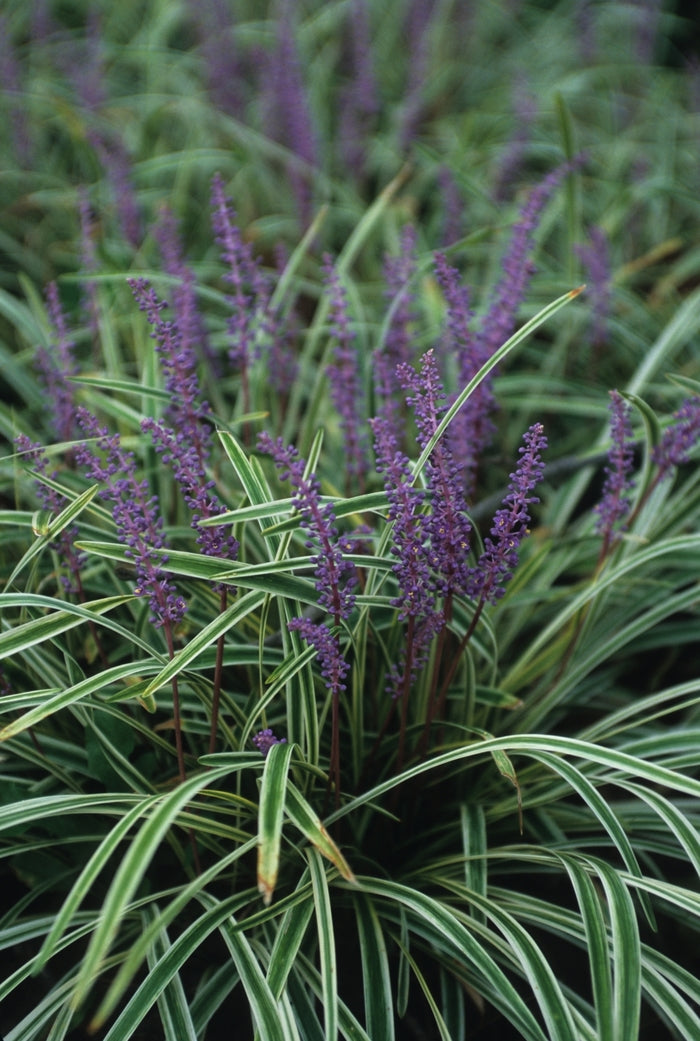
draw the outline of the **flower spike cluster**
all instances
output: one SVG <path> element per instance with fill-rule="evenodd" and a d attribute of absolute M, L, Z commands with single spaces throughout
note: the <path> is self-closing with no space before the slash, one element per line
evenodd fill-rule
<path fill-rule="evenodd" d="M 484 540 L 484 550 L 475 568 L 470 571 L 470 594 L 473 598 L 494 603 L 501 597 L 517 563 L 519 546 L 527 532 L 530 519 L 529 507 L 540 500 L 531 493 L 542 478 L 544 465 L 540 454 L 548 445 L 541 422 L 531 426 L 524 436 L 524 445 L 519 449 L 520 463 L 515 472 L 511 474 L 511 481 L 501 509 L 497 511 L 489 535 Z"/>
<path fill-rule="evenodd" d="M 464 596 L 469 584 L 469 572 L 466 561 L 469 553 L 471 526 L 466 513 L 466 506 L 459 471 L 455 464 L 450 448 L 444 438 L 436 443 L 426 465 L 427 482 L 431 493 L 432 508 L 426 523 L 426 531 L 430 544 L 430 563 L 437 577 L 437 587 L 440 594 L 445 597 L 453 593 Z M 446 407 L 442 385 L 433 351 L 429 350 L 422 358 L 420 371 L 416 372 L 411 365 L 399 365 L 397 375 L 407 393 L 407 402 L 414 410 L 418 431 L 419 448 L 424 449 L 435 432 Z"/>
<path fill-rule="evenodd" d="M 270 728 L 265 728 L 252 737 L 252 742 L 260 753 L 266 758 L 272 746 L 281 743 L 286 743 L 286 738 L 278 738 Z"/>
<path fill-rule="evenodd" d="M 618 391 L 614 390 L 610 392 L 610 415 L 611 445 L 601 501 L 593 508 L 596 515 L 595 530 L 603 536 L 603 544 L 606 550 L 611 543 L 625 528 L 624 521 L 629 512 L 631 504 L 630 493 L 634 486 L 631 476 L 634 452 L 629 407 Z"/>
<path fill-rule="evenodd" d="M 86 442 L 76 446 L 76 459 L 90 478 L 99 481 L 103 486 L 102 494 L 113 503 L 113 516 L 119 540 L 127 546 L 127 557 L 133 561 L 136 571 L 137 589 L 148 596 L 151 610 L 150 620 L 154 626 L 173 625 L 181 620 L 186 610 L 185 602 L 176 591 L 163 567 L 168 558 L 158 551 L 166 547 L 157 497 L 150 494 L 147 480 L 137 480 L 134 455 L 123 448 L 118 434 L 110 434 L 87 409 L 80 407 L 77 411 L 77 421 L 87 438 L 95 440 L 94 448 Z"/>
<path fill-rule="evenodd" d="M 293 446 L 287 446 L 281 438 L 274 440 L 267 432 L 263 432 L 258 439 L 258 449 L 273 458 L 283 480 L 289 480 L 294 490 L 293 505 L 300 515 L 302 527 L 307 534 L 306 547 L 311 550 L 320 550 L 311 559 L 316 571 L 316 588 L 319 594 L 319 603 L 332 617 L 336 625 L 349 617 L 355 602 L 353 589 L 356 584 L 355 566 L 344 557 L 345 542 L 341 539 L 335 524 L 335 515 L 332 503 L 321 503 L 319 479 L 313 474 L 305 475 L 306 463 Z"/>
<path fill-rule="evenodd" d="M 652 460 L 659 468 L 657 480 L 660 480 L 668 474 L 671 468 L 687 462 L 690 454 L 700 438 L 700 396 L 696 395 L 686 400 L 673 415 L 673 421 L 666 429 L 659 443 L 652 452 Z"/>
<path fill-rule="evenodd" d="M 213 490 L 214 482 L 207 478 L 206 470 L 209 454 L 210 426 L 204 421 L 208 416 L 208 405 L 199 398 L 199 384 L 196 372 L 196 358 L 189 338 L 183 336 L 178 323 L 162 318 L 162 312 L 165 306 L 145 279 L 129 280 L 134 296 L 150 323 L 170 400 L 165 420 L 143 419 L 140 429 L 150 433 L 157 451 L 171 468 L 188 506 L 192 512 L 192 526 L 197 533 L 197 542 L 206 555 L 231 559 L 237 555 L 238 544 L 226 526 L 200 527 L 200 521 L 216 516 L 224 510 Z"/>
<path fill-rule="evenodd" d="M 350 478 L 364 478 L 366 471 L 366 448 L 361 411 L 361 386 L 359 368 L 359 358 L 355 335 L 351 329 L 348 311 L 347 296 L 331 258 L 327 253 L 324 257 L 324 281 L 330 297 L 330 326 L 335 343 L 332 363 L 327 367 L 331 398 L 339 415 L 345 443 L 346 470 Z"/>

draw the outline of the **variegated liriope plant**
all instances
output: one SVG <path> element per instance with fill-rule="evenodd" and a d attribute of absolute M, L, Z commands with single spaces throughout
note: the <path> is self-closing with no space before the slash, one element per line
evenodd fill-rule
<path fill-rule="evenodd" d="M 68 15 L 47 5 L 10 5 L 0 33 L 4 149 L 1 311 L 0 618 L 1 804 L 0 1031 L 8 1041 L 73 1038 L 278 1039 L 617 1041 L 700 1036 L 697 973 L 698 781 L 697 608 L 698 515 L 697 254 L 683 239 L 697 223 L 697 119 L 684 97 L 696 80 L 650 68 L 652 5 L 580 4 L 575 41 L 569 11 L 518 5 L 323 3 L 161 5 L 127 0 Z"/>

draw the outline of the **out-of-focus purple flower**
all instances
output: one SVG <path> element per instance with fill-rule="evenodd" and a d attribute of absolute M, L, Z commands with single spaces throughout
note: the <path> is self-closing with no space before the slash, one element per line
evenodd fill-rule
<path fill-rule="evenodd" d="M 399 147 L 401 152 L 406 152 L 417 136 L 424 104 L 423 91 L 428 68 L 429 48 L 429 25 L 433 12 L 434 0 L 412 0 L 407 10 L 403 34 L 405 45 L 405 52 L 409 57 L 407 82 L 404 89 L 403 109 L 399 133 Z"/>
<path fill-rule="evenodd" d="M 529 507 L 540 500 L 531 493 L 542 478 L 543 464 L 540 454 L 547 446 L 542 424 L 537 422 L 531 426 L 524 436 L 524 444 L 519 450 L 520 462 L 515 472 L 510 475 L 511 481 L 501 509 L 497 510 L 489 535 L 484 540 L 484 550 L 475 568 L 471 570 L 469 594 L 476 600 L 495 602 L 501 597 L 517 563 L 519 546 L 527 533 L 530 519 Z"/>
<path fill-rule="evenodd" d="M 346 168 L 353 172 L 357 179 L 364 177 L 368 144 L 371 139 L 373 123 L 380 106 L 372 59 L 372 45 L 368 10 L 366 0 L 355 0 L 348 12 L 349 63 L 350 80 L 340 94 L 339 136 L 341 160 Z"/>
<path fill-rule="evenodd" d="M 534 269 L 531 256 L 534 246 L 534 234 L 546 203 L 565 175 L 578 167 L 584 161 L 584 156 L 580 155 L 554 169 L 529 195 L 512 232 L 510 242 L 501 263 L 502 274 L 493 292 L 490 305 L 479 330 L 474 336 L 471 351 L 474 369 L 466 378 L 471 378 L 475 373 L 514 332 L 518 310 L 521 304 Z M 492 389 L 494 370 L 481 383 L 480 422 L 486 423 L 487 413 L 484 407 L 490 397 L 493 402 Z M 471 451 L 477 460 L 486 444 L 490 433 L 485 426 L 482 431 L 483 443 L 476 443 Z"/>
<path fill-rule="evenodd" d="M 583 62 L 588 65 L 593 64 L 597 54 L 597 46 L 594 7 L 592 0 L 577 0 L 575 17 L 576 37 L 578 44 L 579 53 Z"/>
<path fill-rule="evenodd" d="M 522 166 L 531 137 L 532 127 L 537 116 L 537 102 L 529 88 L 525 77 L 522 73 L 515 78 L 513 86 L 513 111 L 515 119 L 515 130 L 507 146 L 504 151 L 494 178 L 493 197 L 496 202 L 503 202 L 513 185 Z"/>
<path fill-rule="evenodd" d="M 239 119 L 243 112 L 243 80 L 239 66 L 235 32 L 230 7 L 224 0 L 201 0 L 191 7 L 199 31 L 204 68 L 210 96 L 217 107 L 226 114 Z"/>
<path fill-rule="evenodd" d="M 166 546 L 157 497 L 151 494 L 146 479 L 139 481 L 136 475 L 136 466 L 133 454 L 123 448 L 118 434 L 110 434 L 87 409 L 80 406 L 77 410 L 77 421 L 87 438 L 95 442 L 91 445 L 87 442 L 79 443 L 75 450 L 77 463 L 85 468 L 88 477 L 102 484 L 100 495 L 112 503 L 113 516 L 119 540 L 128 547 L 125 554 L 135 565 L 138 590 L 148 597 L 151 610 L 150 621 L 156 626 L 172 626 L 181 620 L 186 610 L 185 602 L 178 594 L 163 567 L 168 558 L 158 552 Z"/>
<path fill-rule="evenodd" d="M 354 605 L 355 599 L 354 589 L 357 579 L 354 565 L 345 558 L 345 540 L 341 539 L 335 523 L 335 515 L 332 503 L 321 503 L 320 483 L 314 473 L 305 476 L 306 464 L 293 446 L 286 446 L 282 439 L 274 440 L 267 432 L 263 432 L 258 439 L 258 449 L 271 456 L 275 462 L 282 480 L 289 480 L 294 491 L 292 502 L 300 517 L 302 526 L 308 537 L 305 545 L 309 550 L 321 550 L 311 558 L 315 571 L 315 587 L 319 595 L 319 604 L 332 616 L 335 625 L 348 618 Z"/>
<path fill-rule="evenodd" d="M 435 269 L 438 282 L 445 298 L 446 308 L 446 327 L 443 343 L 444 352 L 456 360 L 460 390 L 469 383 L 487 359 L 479 352 L 483 346 L 470 328 L 472 316 L 468 288 L 463 284 L 458 270 L 448 264 L 444 253 L 435 253 Z M 455 417 L 446 436 L 453 458 L 455 468 L 459 473 L 466 496 L 473 494 L 482 452 L 490 440 L 495 428 L 490 416 L 495 404 L 491 381 L 487 379 L 478 385 Z"/>
<path fill-rule="evenodd" d="M 43 508 L 56 517 L 68 504 L 68 499 L 40 478 L 48 477 L 55 482 L 59 476 L 58 471 L 51 471 L 49 458 L 41 443 L 33 442 L 25 435 L 18 435 L 15 441 L 18 450 L 27 460 L 32 462 L 38 475 L 35 485 L 37 497 Z M 75 525 L 71 525 L 62 530 L 50 544 L 51 548 L 55 550 L 65 573 L 60 575 L 60 581 L 67 593 L 79 594 L 82 588 L 81 577 L 81 570 L 86 560 L 86 555 L 75 548 L 75 542 L 80 535 Z"/>
<path fill-rule="evenodd" d="M 81 261 L 85 272 L 89 275 L 96 273 L 98 268 L 95 245 L 96 224 L 87 191 L 81 188 L 78 193 L 80 226 L 81 232 Z M 89 277 L 80 280 L 83 293 L 83 304 L 93 339 L 93 343 L 97 344 L 100 334 L 99 323 L 100 317 L 98 296 L 95 282 Z"/>
<path fill-rule="evenodd" d="M 217 173 L 212 180 L 212 224 L 226 269 L 223 278 L 232 287 L 228 299 L 232 312 L 227 324 L 232 343 L 228 354 L 233 367 L 245 374 L 249 365 L 259 354 L 259 333 L 267 328 L 268 319 L 267 308 L 269 296 L 266 283 L 261 270 L 253 255 L 252 245 L 245 242 L 236 222 L 236 215 L 230 200 L 226 197 L 222 179 Z"/>
<path fill-rule="evenodd" d="M 74 392 L 69 380 L 77 375 L 78 369 L 74 357 L 75 345 L 68 332 L 65 318 L 60 302 L 57 286 L 55 282 L 50 282 L 46 290 L 47 309 L 51 325 L 55 338 L 48 349 L 42 347 L 36 351 L 36 360 L 47 394 L 47 407 L 50 413 L 54 430 L 60 441 L 71 441 L 76 434 L 74 396 Z"/>
<path fill-rule="evenodd" d="M 282 743 L 286 743 L 286 738 L 277 738 L 271 728 L 265 728 L 252 737 L 252 742 L 261 754 L 266 757 L 273 745 Z"/>
<path fill-rule="evenodd" d="M 658 469 L 656 480 L 659 481 L 669 473 L 672 467 L 680 465 L 688 461 L 689 456 L 700 438 L 700 396 L 693 396 L 685 401 L 673 416 L 673 420 L 664 432 L 661 439 L 651 454 L 652 461 L 657 465 Z"/>
<path fill-rule="evenodd" d="M 193 513 L 192 526 L 197 533 L 197 543 L 207 555 L 232 559 L 237 555 L 238 545 L 225 524 L 202 528 L 200 521 L 219 515 L 223 509 L 206 474 L 211 434 L 208 405 L 200 397 L 196 368 L 196 360 L 191 340 L 183 335 L 177 322 L 165 320 L 162 316 L 164 305 L 146 279 L 131 279 L 129 283 L 141 310 L 145 312 L 152 329 L 169 399 L 165 420 L 143 419 L 141 427 L 152 435 L 156 449 L 171 468 L 187 504 Z"/>
<path fill-rule="evenodd" d="M 400 240 L 400 251 L 398 256 L 387 256 L 384 261 L 385 297 L 389 302 L 390 313 L 385 341 L 382 348 L 374 353 L 374 374 L 375 390 L 378 398 L 377 413 L 395 423 L 400 410 L 401 388 L 396 374 L 398 364 L 409 363 L 413 360 L 414 326 L 418 318 L 415 308 L 415 298 L 411 283 L 416 271 L 416 259 L 415 255 L 416 233 L 414 227 L 409 224 L 402 229 Z"/>
<path fill-rule="evenodd" d="M 367 455 L 363 419 L 361 379 L 359 368 L 359 356 L 355 336 L 350 326 L 346 294 L 330 256 L 324 255 L 324 279 L 330 300 L 330 326 L 334 341 L 333 359 L 327 370 L 331 397 L 340 419 L 345 445 L 345 461 L 348 478 L 365 478 L 367 468 Z"/>
<path fill-rule="evenodd" d="M 178 327 L 184 340 L 192 346 L 196 345 L 198 356 L 205 361 L 210 371 L 215 375 L 219 375 L 218 358 L 210 348 L 207 331 L 197 305 L 196 280 L 193 272 L 184 259 L 176 220 L 172 212 L 167 207 L 163 207 L 160 212 L 158 222 L 154 229 L 154 236 L 160 248 L 166 273 L 179 281 L 173 290 L 172 303 Z"/>
<path fill-rule="evenodd" d="M 305 87 L 302 62 L 297 47 L 293 22 L 294 0 L 279 0 L 277 14 L 274 20 L 276 27 L 276 46 L 270 57 L 265 82 L 266 90 L 266 130 L 293 153 L 288 164 L 288 174 L 293 194 L 296 197 L 302 226 L 309 226 L 312 218 L 312 189 L 311 180 L 314 170 L 318 165 L 318 149 Z"/>
<path fill-rule="evenodd" d="M 446 247 L 451 245 L 460 239 L 464 233 L 464 205 L 453 171 L 446 165 L 442 165 L 438 173 L 438 183 L 440 198 L 442 200 L 444 216 L 441 237 L 442 245 Z"/>
<path fill-rule="evenodd" d="M 595 530 L 603 536 L 605 548 L 625 529 L 624 519 L 628 516 L 631 504 L 630 493 L 635 485 L 631 477 L 634 455 L 630 414 L 630 407 L 617 390 L 612 390 L 610 394 L 610 422 L 611 446 L 608 455 L 608 464 L 605 469 L 606 478 L 604 483 L 601 501 L 593 508 L 596 515 Z"/>
<path fill-rule="evenodd" d="M 635 55 L 640 64 L 650 64 L 653 60 L 658 31 L 661 12 L 661 0 L 633 0 L 633 11 L 636 7 L 635 30 Z"/>
<path fill-rule="evenodd" d="M 436 604 L 437 588 L 430 564 L 429 535 L 429 522 L 422 509 L 426 494 L 413 485 L 409 460 L 400 450 L 397 443 L 394 424 L 385 417 L 379 416 L 370 421 L 373 431 L 378 472 L 382 474 L 389 504 L 388 520 L 393 524 L 391 552 L 395 560 L 392 567 L 398 586 L 398 594 L 391 602 L 398 610 L 399 621 L 408 619 L 411 638 L 401 650 L 401 660 L 389 670 L 387 690 L 396 698 L 401 697 L 425 661 L 431 640 L 443 625 L 444 619 Z"/>
<path fill-rule="evenodd" d="M 437 589 L 444 598 L 453 593 L 465 595 L 469 581 L 468 561 L 471 527 L 467 514 L 462 483 L 448 443 L 442 437 L 435 445 L 427 462 L 425 472 L 431 499 L 431 510 L 426 522 L 426 531 L 430 543 L 429 561 L 437 577 Z M 423 357 L 419 373 L 408 365 L 400 365 L 398 375 L 405 390 L 410 391 L 406 401 L 414 410 L 418 431 L 418 442 L 421 450 L 425 448 L 435 431 L 446 408 L 444 393 L 433 351 L 429 350 Z"/>
<path fill-rule="evenodd" d="M 87 31 L 86 36 L 87 52 L 85 61 L 74 63 L 72 70 L 77 92 L 87 111 L 88 123 L 87 137 L 95 151 L 111 185 L 122 231 L 130 244 L 135 247 L 140 244 L 143 234 L 140 212 L 131 178 L 131 161 L 120 133 L 100 122 L 100 111 L 106 100 L 104 85 L 105 77 L 101 31 L 99 14 L 94 7 L 88 9 Z"/>
<path fill-rule="evenodd" d="M 574 246 L 575 251 L 582 261 L 586 270 L 587 290 L 591 297 L 593 316 L 593 345 L 599 348 L 607 341 L 607 330 L 610 310 L 611 282 L 608 240 L 604 231 L 600 227 L 594 226 L 589 229 L 589 242 Z"/>
<path fill-rule="evenodd" d="M 493 293 L 490 305 L 478 335 L 480 356 L 488 358 L 507 340 L 514 330 L 517 313 L 523 299 L 534 268 L 531 257 L 534 246 L 534 235 L 545 205 L 566 174 L 580 165 L 582 157 L 561 164 L 552 171 L 530 193 L 513 228 L 509 244 L 501 263 L 502 274 Z"/>
<path fill-rule="evenodd" d="M 17 160 L 25 167 L 31 166 L 32 147 L 27 118 L 27 101 L 23 96 L 19 63 L 15 55 L 11 40 L 10 28 L 6 18 L 0 14 L 0 90 L 7 100 L 10 113 L 11 140 Z"/>

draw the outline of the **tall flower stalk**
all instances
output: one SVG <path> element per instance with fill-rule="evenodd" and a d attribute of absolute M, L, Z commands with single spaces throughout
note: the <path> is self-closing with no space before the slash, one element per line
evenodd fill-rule
<path fill-rule="evenodd" d="M 282 439 L 275 440 L 264 431 L 258 439 L 258 448 L 273 458 L 282 480 L 289 480 L 294 491 L 292 502 L 300 516 L 302 527 L 307 534 L 306 547 L 314 552 L 310 563 L 315 569 L 318 604 L 331 618 L 332 628 L 325 622 L 318 623 L 307 617 L 293 619 L 289 624 L 290 629 L 297 632 L 316 650 L 325 684 L 331 695 L 331 740 L 329 784 L 333 786 L 336 808 L 340 803 L 340 697 L 344 689 L 349 666 L 342 653 L 338 631 L 342 622 L 348 619 L 354 606 L 357 581 L 355 566 L 345 557 L 350 545 L 339 535 L 332 503 L 321 503 L 319 481 L 313 473 L 307 473 L 306 463 L 293 446 L 287 446 Z"/>

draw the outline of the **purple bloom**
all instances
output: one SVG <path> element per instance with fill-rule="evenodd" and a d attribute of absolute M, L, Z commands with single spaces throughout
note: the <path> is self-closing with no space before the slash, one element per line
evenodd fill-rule
<path fill-rule="evenodd" d="M 541 423 L 535 423 L 524 435 L 524 445 L 519 450 L 520 464 L 511 477 L 509 489 L 503 501 L 503 506 L 495 515 L 489 536 L 484 539 L 484 550 L 475 568 L 471 569 L 470 594 L 473 598 L 493 603 L 505 593 L 505 585 L 510 579 L 518 559 L 518 549 L 522 540 L 528 531 L 530 505 L 539 501 L 537 497 L 530 494 L 542 477 L 543 465 L 540 454 L 548 446 Z"/>
<path fill-rule="evenodd" d="M 495 175 L 493 197 L 498 202 L 502 202 L 506 197 L 508 191 L 512 186 L 522 166 L 530 140 L 532 127 L 537 115 L 537 104 L 535 98 L 529 89 L 524 74 L 516 76 L 513 91 L 513 106 L 515 121 L 515 132 L 504 152 Z"/>
<path fill-rule="evenodd" d="M 406 54 L 410 56 L 408 63 L 408 78 L 404 90 L 404 102 L 399 135 L 399 147 L 402 152 L 406 151 L 417 136 L 424 103 L 423 91 L 428 67 L 429 49 L 429 25 L 433 12 L 434 0 L 412 0 L 408 7 L 403 32 Z"/>
<path fill-rule="evenodd" d="M 603 536 L 604 546 L 607 548 L 617 533 L 625 530 L 624 519 L 628 514 L 631 504 L 630 493 L 634 485 L 631 475 L 634 453 L 629 406 L 617 391 L 610 391 L 611 434 L 611 445 L 605 472 L 606 476 L 601 501 L 593 508 L 596 515 L 595 530 Z"/>
<path fill-rule="evenodd" d="M 200 521 L 216 516 L 224 510 L 213 491 L 214 482 L 207 478 L 206 470 L 209 454 L 210 427 L 206 421 L 209 415 L 207 403 L 200 400 L 195 357 L 191 342 L 183 336 L 177 323 L 165 319 L 160 315 L 165 305 L 145 279 L 128 280 L 136 299 L 153 329 L 153 336 L 170 398 L 165 420 L 144 419 L 140 427 L 151 434 L 157 451 L 171 468 L 188 506 L 193 511 L 192 526 L 197 532 L 197 541 L 206 555 L 234 559 L 238 550 L 238 542 L 231 536 L 228 526 L 200 527 Z"/>
<path fill-rule="evenodd" d="M 437 588 L 442 596 L 466 593 L 469 580 L 468 560 L 471 526 L 467 516 L 462 483 L 448 443 L 442 437 L 435 445 L 426 465 L 426 477 L 431 496 L 431 511 L 426 523 L 427 534 L 430 542 L 430 564 L 438 577 Z M 437 428 L 446 407 L 441 382 L 433 352 L 429 350 L 423 357 L 419 374 L 409 365 L 399 365 L 398 375 L 405 390 L 410 391 L 407 402 L 414 409 L 418 431 L 418 443 L 423 450 Z"/>
<path fill-rule="evenodd" d="M 28 122 L 26 117 L 27 103 L 22 91 L 19 63 L 13 49 L 9 24 L 4 16 L 0 16 L 0 90 L 7 100 L 10 116 L 11 137 L 16 157 L 23 166 L 30 167 L 32 157 L 32 148 Z"/>
<path fill-rule="evenodd" d="M 428 548 L 429 522 L 422 509 L 425 498 L 424 492 L 413 486 L 409 459 L 398 449 L 393 424 L 383 416 L 370 420 L 374 434 L 377 468 L 383 475 L 389 506 L 388 520 L 393 524 L 391 552 L 395 560 L 392 569 L 398 584 L 398 595 L 390 601 L 398 610 L 398 620 L 408 619 L 410 638 L 402 647 L 401 660 L 390 669 L 387 688 L 394 698 L 400 697 L 406 690 L 426 659 L 431 640 L 443 625 L 444 619 L 436 604 L 437 588 L 431 568 Z"/>
<path fill-rule="evenodd" d="M 321 503 L 319 482 L 314 474 L 305 475 L 306 464 L 293 446 L 286 446 L 281 438 L 275 441 L 268 433 L 264 432 L 259 436 L 258 449 L 272 456 L 283 480 L 289 480 L 294 490 L 293 505 L 300 515 L 302 526 L 308 537 L 305 544 L 308 549 L 321 549 L 312 558 L 316 576 L 315 587 L 319 594 L 319 604 L 332 616 L 335 625 L 348 618 L 354 605 L 355 595 L 352 590 L 356 583 L 355 566 L 344 558 L 345 540 L 341 540 L 335 524 L 335 516 L 332 503 Z"/>
<path fill-rule="evenodd" d="M 218 359 L 209 346 L 207 332 L 197 306 L 196 285 L 195 277 L 191 269 L 184 260 L 175 217 L 167 207 L 163 207 L 160 212 L 158 223 L 154 230 L 154 236 L 160 248 L 166 273 L 177 279 L 178 283 L 173 290 L 172 302 L 177 324 L 185 341 L 190 344 L 197 345 L 199 357 L 203 359 L 212 373 L 218 375 Z"/>
<path fill-rule="evenodd" d="M 41 480 L 42 477 L 50 477 L 54 482 L 59 475 L 57 471 L 50 472 L 49 458 L 41 444 L 34 442 L 25 435 L 18 435 L 15 440 L 19 452 L 32 462 L 39 476 L 35 483 L 37 497 L 43 508 L 55 516 L 59 514 L 68 504 L 68 499 L 53 487 Z M 59 577 L 66 593 L 80 593 L 82 587 L 81 578 L 81 570 L 86 560 L 86 555 L 76 550 L 74 544 L 79 535 L 78 529 L 74 524 L 62 530 L 50 544 L 51 548 L 56 551 L 61 564 L 67 572 Z"/>
<path fill-rule="evenodd" d="M 529 195 L 513 228 L 509 245 L 501 262 L 502 275 L 494 291 L 489 309 L 482 323 L 482 330 L 479 336 L 479 355 L 487 359 L 513 334 L 518 309 L 521 303 L 534 268 L 531 257 L 534 246 L 534 237 L 544 206 L 565 175 L 573 170 L 582 160 L 578 159 L 562 163 L 549 174 Z"/>
<path fill-rule="evenodd" d="M 151 610 L 150 620 L 155 626 L 172 625 L 180 621 L 186 610 L 185 602 L 176 592 L 163 567 L 168 558 L 158 552 L 165 544 L 157 497 L 151 494 L 146 480 L 138 481 L 134 456 L 123 448 L 118 434 L 110 434 L 86 408 L 77 409 L 77 420 L 87 438 L 96 440 L 94 446 L 84 443 L 77 445 L 75 452 L 78 463 L 85 467 L 88 477 L 103 484 L 101 495 L 112 503 L 114 520 L 119 541 L 128 546 L 126 556 L 135 563 L 137 590 L 148 596 Z"/>
<path fill-rule="evenodd" d="M 361 392 L 361 381 L 359 369 L 359 355 L 355 336 L 350 326 L 346 294 L 330 257 L 326 255 L 324 259 L 324 272 L 325 284 L 330 296 L 330 325 L 335 344 L 332 363 L 327 367 L 331 398 L 340 417 L 341 427 L 344 437 L 347 478 L 364 478 L 367 469 L 365 436 L 362 423 Z"/>
<path fill-rule="evenodd" d="M 245 375 L 249 366 L 259 353 L 258 340 L 259 332 L 267 328 L 268 290 L 260 268 L 254 257 L 251 244 L 244 242 L 242 234 L 236 224 L 236 215 L 230 201 L 226 196 L 222 179 L 217 173 L 212 180 L 212 224 L 226 269 L 224 279 L 232 288 L 228 301 L 232 311 L 228 324 L 229 333 L 232 343 L 229 353 L 231 364 Z"/>
<path fill-rule="evenodd" d="M 46 290 L 47 309 L 55 340 L 48 349 L 42 348 L 37 349 L 36 359 L 47 393 L 47 403 L 56 435 L 60 441 L 71 441 L 76 434 L 75 418 L 74 391 L 69 379 L 77 375 L 78 370 L 74 357 L 75 345 L 69 335 L 64 314 L 61 307 L 56 282 L 50 282 Z"/>
<path fill-rule="evenodd" d="M 665 477 L 673 466 L 678 466 L 688 461 L 689 456 L 700 438 L 700 396 L 693 396 L 685 401 L 673 416 L 673 421 L 665 430 L 660 441 L 651 454 L 652 461 L 658 466 L 657 481 Z"/>
<path fill-rule="evenodd" d="M 81 260 L 83 269 L 90 275 L 95 273 L 98 268 L 94 238 L 96 229 L 96 224 L 86 189 L 79 189 L 79 212 L 81 235 Z M 90 278 L 81 279 L 81 286 L 83 293 L 83 305 L 93 338 L 93 342 L 97 344 L 100 334 L 100 311 L 96 283 Z"/>
<path fill-rule="evenodd" d="M 591 298 L 593 314 L 593 345 L 599 348 L 607 341 L 607 330 L 610 308 L 611 284 L 609 253 L 607 236 L 601 228 L 594 226 L 589 231 L 589 243 L 573 247 L 582 261 L 587 273 L 587 290 Z"/>
<path fill-rule="evenodd" d="M 321 674 L 328 690 L 335 694 L 339 694 L 346 689 L 345 679 L 349 669 L 349 665 L 343 657 L 338 636 L 332 632 L 325 623 L 316 623 L 306 618 L 294 618 L 289 622 L 288 627 L 290 631 L 297 631 L 308 644 L 313 647 L 316 652 L 321 668 Z"/>
<path fill-rule="evenodd" d="M 471 316 L 468 288 L 462 284 L 459 272 L 448 264 L 444 253 L 435 253 L 436 277 L 446 300 L 446 329 L 443 342 L 446 353 L 455 357 L 460 391 L 474 377 L 486 360 L 479 351 L 479 341 L 470 328 Z M 473 493 L 482 452 L 490 440 L 495 428 L 490 416 L 495 404 L 491 381 L 487 379 L 481 381 L 461 408 L 446 434 L 456 467 L 467 495 Z"/>
<path fill-rule="evenodd" d="M 462 237 L 464 233 L 464 206 L 453 171 L 446 165 L 442 165 L 438 173 L 438 183 L 440 197 L 443 203 L 444 221 L 441 238 L 442 244 L 446 247 L 451 245 Z"/>
<path fill-rule="evenodd" d="M 210 95 L 215 105 L 223 112 L 236 118 L 241 118 L 243 113 L 243 101 L 242 92 L 243 80 L 239 67 L 239 56 L 237 52 L 235 31 L 229 6 L 224 0 L 201 0 L 191 8 L 199 29 L 205 73 Z"/>
<path fill-rule="evenodd" d="M 310 224 L 312 216 L 311 175 L 318 164 L 318 150 L 305 88 L 302 63 L 296 44 L 292 19 L 293 0 L 279 0 L 279 12 L 274 20 L 277 28 L 276 48 L 270 57 L 266 78 L 267 96 L 266 128 L 278 141 L 294 154 L 288 164 L 288 174 L 293 194 L 297 200 L 300 218 L 304 226 Z"/>
<path fill-rule="evenodd" d="M 252 737 L 252 742 L 261 754 L 266 757 L 272 746 L 281 743 L 286 743 L 286 738 L 277 738 L 274 733 L 269 727 L 260 731 Z"/>
<path fill-rule="evenodd" d="M 87 136 L 110 182 L 115 200 L 120 224 L 128 242 L 135 247 L 142 241 L 142 228 L 140 212 L 131 178 L 131 161 L 119 132 L 108 129 L 98 121 L 99 110 L 104 106 L 106 99 L 104 86 L 105 74 L 99 16 L 94 7 L 89 9 L 87 28 L 87 53 L 84 61 L 75 62 L 72 68 L 77 91 L 88 112 L 89 119 Z"/>
<path fill-rule="evenodd" d="M 400 241 L 400 252 L 398 257 L 386 256 L 384 264 L 384 274 L 386 285 L 385 297 L 390 301 L 390 318 L 383 348 L 374 352 L 375 389 L 378 397 L 378 413 L 396 423 L 399 406 L 398 401 L 401 389 L 396 373 L 398 364 L 413 361 L 414 325 L 418 317 L 415 310 L 415 300 L 410 285 L 416 271 L 416 261 L 415 252 L 416 234 L 412 225 L 406 225 L 402 231 Z"/>
<path fill-rule="evenodd" d="M 365 171 L 366 154 L 375 118 L 380 106 L 376 80 L 373 68 L 369 15 L 366 0 L 356 0 L 348 12 L 348 34 L 351 52 L 350 59 L 351 79 L 340 95 L 339 139 L 343 166 L 351 171 L 360 179 Z"/>

